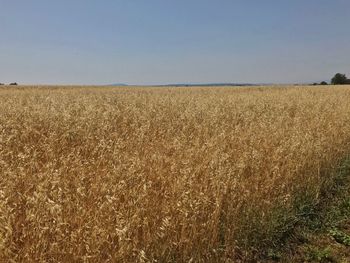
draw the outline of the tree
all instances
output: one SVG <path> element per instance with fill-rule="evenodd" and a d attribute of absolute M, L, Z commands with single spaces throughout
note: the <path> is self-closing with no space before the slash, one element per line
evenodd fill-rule
<path fill-rule="evenodd" d="M 319 83 L 316 82 L 312 84 L 313 86 L 322 85 L 327 85 L 329 84 L 325 81 L 323 81 Z"/>
<path fill-rule="evenodd" d="M 347 84 L 349 80 L 347 78 L 345 74 L 338 73 L 332 78 L 331 83 L 334 85 L 338 85 Z"/>
<path fill-rule="evenodd" d="M 14 83 L 10 83 L 9 85 L 18 85 L 15 81 Z"/>

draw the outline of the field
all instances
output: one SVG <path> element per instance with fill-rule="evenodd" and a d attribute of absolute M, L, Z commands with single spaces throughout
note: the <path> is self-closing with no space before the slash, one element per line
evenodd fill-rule
<path fill-rule="evenodd" d="M 236 88 L 228 87 L 184 88 L 166 87 L 5 87 L 0 87 L 0 262 L 235 262 L 255 260 L 268 248 L 277 244 L 284 234 L 291 229 L 304 209 L 320 202 L 322 194 L 333 181 L 332 172 L 350 152 L 350 87 L 272 87 Z"/>

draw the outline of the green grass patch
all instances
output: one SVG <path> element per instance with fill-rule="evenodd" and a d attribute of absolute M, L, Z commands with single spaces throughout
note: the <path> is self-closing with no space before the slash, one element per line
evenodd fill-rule
<path fill-rule="evenodd" d="M 297 215 L 294 219 L 294 227 L 287 231 L 280 241 L 280 245 L 274 246 L 265 252 L 264 262 L 337 262 L 341 263 L 346 262 L 350 262 L 350 163 L 350 156 L 348 156 L 336 170 L 329 176 L 330 180 L 327 180 L 322 188 L 318 203 L 314 205 L 311 199 L 305 198 L 296 203 L 297 209 Z"/>

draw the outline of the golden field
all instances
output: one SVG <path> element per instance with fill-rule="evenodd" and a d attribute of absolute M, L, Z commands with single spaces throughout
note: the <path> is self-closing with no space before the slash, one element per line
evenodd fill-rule
<path fill-rule="evenodd" d="M 302 207 L 317 204 L 322 193 L 332 181 L 331 172 L 350 151 L 350 86 L 329 87 L 260 87 L 248 88 L 214 87 L 198 88 L 102 87 L 0 87 L 0 262 L 238 262 L 256 259 L 258 253 L 278 241 L 297 221 Z"/>

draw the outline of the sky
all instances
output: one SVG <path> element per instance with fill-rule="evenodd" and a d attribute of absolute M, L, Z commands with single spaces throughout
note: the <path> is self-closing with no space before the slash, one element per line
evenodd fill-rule
<path fill-rule="evenodd" d="M 143 85 L 181 83 L 301 83 L 328 80 L 337 72 L 350 74 L 350 0 L 166 0 L 0 0 L 0 83 L 16 82 L 23 84 L 102 84 L 122 83 Z"/>

